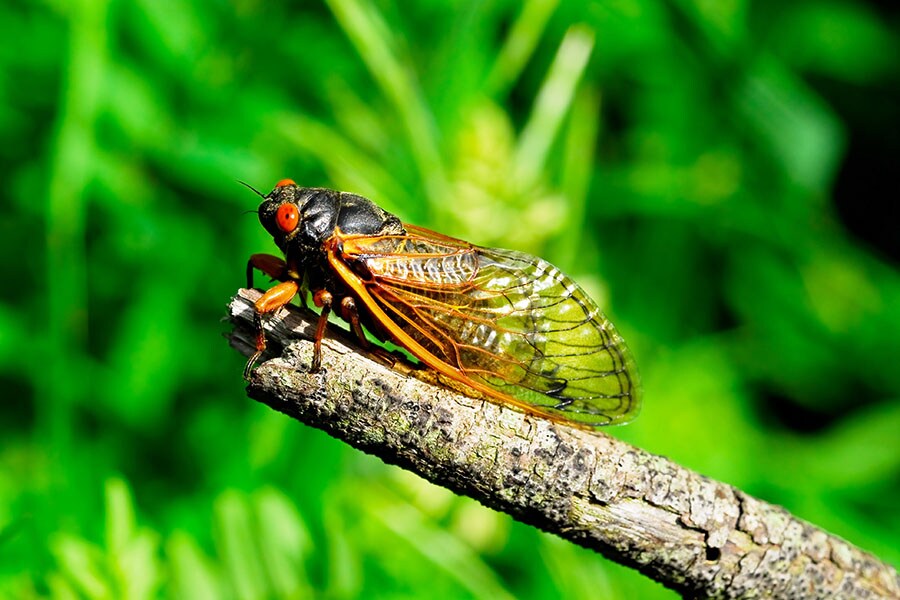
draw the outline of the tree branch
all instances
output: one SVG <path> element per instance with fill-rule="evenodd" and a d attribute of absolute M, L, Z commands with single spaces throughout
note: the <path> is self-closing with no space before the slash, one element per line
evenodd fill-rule
<path fill-rule="evenodd" d="M 416 379 L 373 360 L 333 327 L 323 342 L 321 371 L 309 374 L 313 345 L 308 341 L 314 333 L 316 316 L 293 305 L 268 321 L 267 338 L 271 346 L 285 348 L 281 356 L 259 365 L 247 390 L 249 396 L 354 446 L 513 517 L 605 555 L 689 597 L 900 598 L 900 577 L 895 569 L 849 543 L 729 485 L 720 483 L 602 433 L 586 432 L 522 414 L 489 401 L 475 399 Z M 230 305 L 232 345 L 248 356 L 254 349 L 253 304 L 260 292 L 241 289 Z"/>

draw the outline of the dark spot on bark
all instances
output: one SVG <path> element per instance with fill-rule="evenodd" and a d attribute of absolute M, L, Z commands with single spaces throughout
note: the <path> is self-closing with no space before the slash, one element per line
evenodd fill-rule
<path fill-rule="evenodd" d="M 705 554 L 707 561 L 716 561 L 720 559 L 721 555 L 721 549 L 715 547 L 707 546 Z"/>
<path fill-rule="evenodd" d="M 390 384 L 380 377 L 374 377 L 371 381 L 373 389 L 377 389 L 383 392 L 388 392 L 392 390 Z"/>

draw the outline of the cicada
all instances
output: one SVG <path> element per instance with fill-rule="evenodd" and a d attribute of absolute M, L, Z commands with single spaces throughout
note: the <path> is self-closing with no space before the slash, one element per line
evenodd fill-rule
<path fill-rule="evenodd" d="M 321 308 L 316 331 L 313 370 L 319 369 L 322 337 L 332 310 L 349 323 L 356 336 L 365 344 L 364 327 L 378 339 L 393 342 L 433 370 L 502 403 L 537 416 L 583 428 L 624 423 L 636 417 L 641 405 L 639 381 L 633 358 L 615 327 L 579 285 L 545 260 L 512 250 L 481 247 L 416 226 L 408 225 L 362 196 L 327 189 L 300 187 L 290 180 L 281 180 L 258 208 L 258 217 L 284 255 L 284 259 L 265 254 L 252 255 L 247 266 L 248 287 L 252 287 L 254 268 L 280 282 L 256 300 L 257 351 L 249 360 L 244 373 L 247 378 L 266 345 L 262 319 L 291 301 L 298 293 L 311 294 L 314 304 Z"/>

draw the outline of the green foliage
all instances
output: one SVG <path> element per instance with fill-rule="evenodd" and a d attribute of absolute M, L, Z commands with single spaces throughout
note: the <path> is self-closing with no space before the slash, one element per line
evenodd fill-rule
<path fill-rule="evenodd" d="M 900 524 L 894 500 L 900 492 L 900 279 L 882 238 L 866 236 L 889 218 L 844 167 L 857 139 L 879 139 L 897 126 L 898 35 L 864 2 L 645 0 L 402 3 L 339 0 L 288 7 L 259 2 L 43 1 L 0 5 L 0 52 L 3 290 L 0 294 L 0 596 L 77 598 L 524 597 L 672 597 L 671 593 L 631 571 L 373 460 L 245 399 L 240 359 L 222 339 L 224 303 L 242 282 L 247 256 L 273 248 L 252 213 L 257 201 L 237 180 L 265 190 L 280 178 L 360 192 L 409 221 L 473 241 L 539 253 L 573 275 L 604 306 L 633 348 L 645 382 L 645 412 L 634 424 L 611 433 L 776 503 L 898 564 Z M 869 228 L 847 218 L 854 203 L 866 203 Z"/>

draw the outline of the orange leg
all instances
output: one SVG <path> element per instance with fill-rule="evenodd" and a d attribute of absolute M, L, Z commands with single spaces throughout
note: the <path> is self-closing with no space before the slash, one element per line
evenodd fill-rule
<path fill-rule="evenodd" d="M 403 362 L 403 359 L 393 354 L 383 347 L 372 344 L 366 337 L 360 322 L 359 316 L 355 300 L 350 296 L 346 296 L 340 301 L 341 316 L 345 321 L 349 322 L 353 331 L 356 336 L 361 347 L 369 353 L 381 360 L 392 368 L 397 368 L 397 365 Z M 376 331 L 372 334 L 379 337 Z"/>
<path fill-rule="evenodd" d="M 352 297 L 347 296 L 342 299 L 340 304 L 341 308 L 341 317 L 350 323 L 351 327 L 363 349 L 368 350 L 371 345 L 365 335 L 361 326 L 355 301 Z"/>
<path fill-rule="evenodd" d="M 270 276 L 271 280 L 284 282 L 296 278 L 289 273 L 287 263 L 277 256 L 266 254 L 253 254 L 249 259 L 246 272 L 247 278 L 247 288 L 253 288 L 253 274 L 255 268 Z M 302 290 L 299 294 L 300 303 L 304 308 L 308 308 L 306 297 L 306 292 Z"/>
<path fill-rule="evenodd" d="M 287 266 L 286 262 L 279 257 L 267 254 L 253 254 L 248 261 L 246 273 L 247 277 L 247 288 L 253 288 L 253 274 L 255 268 L 268 275 L 274 280 L 285 282 L 289 279 Z"/>
<path fill-rule="evenodd" d="M 333 297 L 331 293 L 323 289 L 313 292 L 313 300 L 316 306 L 321 307 L 321 311 L 317 325 L 314 343 L 314 354 L 311 368 L 311 372 L 317 372 L 321 366 L 321 343 L 327 324 L 329 315 L 332 307 Z"/>
<path fill-rule="evenodd" d="M 274 286 L 262 295 L 255 303 L 256 313 L 254 319 L 254 323 L 257 328 L 256 352 L 250 358 L 244 370 L 244 378 L 249 379 L 253 367 L 266 348 L 265 332 L 263 325 L 263 316 L 273 313 L 290 302 L 299 290 L 297 282 L 293 280 L 289 280 Z"/>

